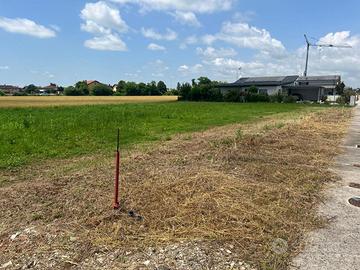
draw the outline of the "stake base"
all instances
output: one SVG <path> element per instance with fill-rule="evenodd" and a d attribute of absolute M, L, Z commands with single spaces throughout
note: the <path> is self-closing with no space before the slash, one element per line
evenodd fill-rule
<path fill-rule="evenodd" d="M 120 204 L 118 203 L 114 203 L 113 205 L 113 209 L 116 210 L 120 208 Z"/>

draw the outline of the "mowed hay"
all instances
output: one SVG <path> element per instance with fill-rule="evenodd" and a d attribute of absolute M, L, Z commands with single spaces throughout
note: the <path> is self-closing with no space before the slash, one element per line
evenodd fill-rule
<path fill-rule="evenodd" d="M 214 246 L 225 243 L 231 243 L 240 257 L 263 269 L 285 269 L 290 259 L 301 246 L 301 240 L 305 233 L 324 223 L 316 214 L 316 207 L 323 198 L 322 191 L 325 184 L 337 179 L 328 169 L 338 151 L 337 147 L 345 131 L 350 109 L 332 109 L 299 117 L 297 120 L 281 120 L 281 123 L 265 121 L 259 124 L 238 125 L 216 128 L 206 132 L 180 136 L 151 151 L 134 153 L 124 159 L 121 168 L 122 188 L 120 194 L 125 211 L 115 213 L 110 210 L 112 186 L 112 168 L 105 166 L 110 160 L 91 162 L 86 169 L 66 177 L 57 174 L 54 178 L 17 184 L 0 190 L 0 219 L 4 221 L 0 249 L 7 258 L 15 260 L 19 255 L 44 254 L 52 249 L 43 248 L 49 244 L 45 234 L 57 235 L 51 246 L 74 253 L 74 259 L 80 262 L 91 255 L 91 250 L 98 247 L 104 247 L 109 250 L 118 248 L 141 250 L 148 247 L 161 246 L 180 241 L 199 241 Z M 15 230 L 33 225 L 42 233 L 31 242 L 22 243 L 21 247 L 9 241 L 8 236 Z M 289 243 L 287 252 L 279 254 L 272 250 L 272 244 L 278 237 Z M 127 215 L 131 209 L 143 217 L 141 222 Z M 69 241 L 69 237 L 76 235 L 79 239 L 75 244 Z M 42 217 L 34 220 L 33 213 L 37 213 Z"/>
<path fill-rule="evenodd" d="M 75 106 L 82 105 L 105 104 L 112 104 L 135 103 L 164 102 L 177 101 L 178 97 L 176 96 L 0 96 L 0 108 L 21 107 L 38 107 L 61 106 Z"/>

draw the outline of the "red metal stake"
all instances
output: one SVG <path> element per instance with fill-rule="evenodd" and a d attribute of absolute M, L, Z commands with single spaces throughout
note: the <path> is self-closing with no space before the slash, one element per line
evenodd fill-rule
<path fill-rule="evenodd" d="M 114 192 L 114 200 L 113 207 L 114 209 L 118 209 L 120 208 L 119 199 L 119 165 L 120 161 L 119 144 L 119 128 L 118 130 L 117 142 L 116 159 L 116 164 L 115 175 Z"/>

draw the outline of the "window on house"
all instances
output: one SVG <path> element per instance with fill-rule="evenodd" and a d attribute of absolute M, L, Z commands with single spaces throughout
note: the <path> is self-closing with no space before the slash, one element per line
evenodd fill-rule
<path fill-rule="evenodd" d="M 258 92 L 260 94 L 267 94 L 267 89 L 259 89 Z"/>

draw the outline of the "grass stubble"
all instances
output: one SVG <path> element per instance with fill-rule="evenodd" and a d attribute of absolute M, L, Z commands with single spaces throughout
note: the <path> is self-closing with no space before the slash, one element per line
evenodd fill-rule
<path fill-rule="evenodd" d="M 207 131 L 176 136 L 154 147 L 122 153 L 123 157 L 121 168 L 122 187 L 120 193 L 125 210 L 131 209 L 145 217 L 141 223 L 128 217 L 127 213 L 114 213 L 111 209 L 111 202 L 113 171 L 112 158 L 104 156 L 84 157 L 58 163 L 55 169 L 51 164 L 35 173 L 30 172 L 35 169 L 27 166 L 22 173 L 26 181 L 22 181 L 0 188 L 0 252 L 5 260 L 22 261 L 30 257 L 45 258 L 54 252 L 71 254 L 72 260 L 80 264 L 100 248 L 109 251 L 114 249 L 143 250 L 149 247 L 160 247 L 173 243 L 194 241 L 214 247 L 225 243 L 233 245 L 236 255 L 260 269 L 287 269 L 292 258 L 299 252 L 304 235 L 308 232 L 322 226 L 327 222 L 316 214 L 317 205 L 324 199 L 323 191 L 327 184 L 338 179 L 328 168 L 339 151 L 338 147 L 346 131 L 350 110 L 343 108 L 333 108 L 310 112 L 300 112 L 279 116 L 269 116 L 258 122 L 245 124 L 237 124 L 214 128 Z M 36 228 L 37 234 L 26 241 L 10 241 L 8 235 L 30 226 Z M 286 241 L 289 249 L 280 254 L 273 251 L 272 244 L 279 238 Z M 126 269 L 126 263 L 115 260 L 110 267 Z M 70 241 L 71 237 L 76 237 L 76 242 Z"/>

